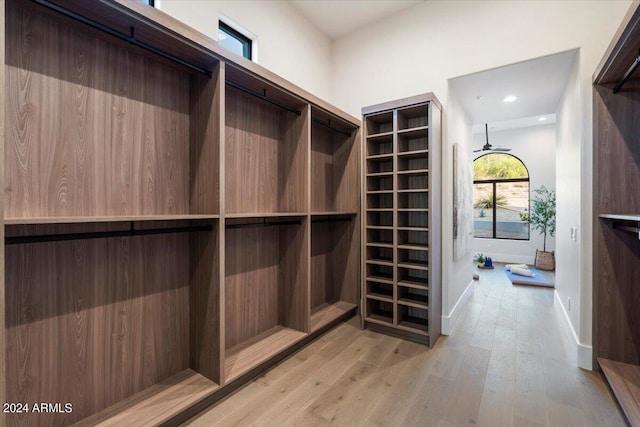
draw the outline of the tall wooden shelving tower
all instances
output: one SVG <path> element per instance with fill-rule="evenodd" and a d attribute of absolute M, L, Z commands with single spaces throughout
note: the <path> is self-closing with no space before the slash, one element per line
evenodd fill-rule
<path fill-rule="evenodd" d="M 593 88 L 594 116 L 593 213 L 593 334 L 594 367 L 601 369 L 615 394 L 631 425 L 640 425 L 640 328 L 640 319 L 638 278 L 640 274 L 640 199 L 638 191 L 640 184 L 640 143 L 637 138 L 640 133 L 640 72 L 635 69 L 640 62 L 637 58 L 640 51 L 640 2 L 634 1 L 594 75 Z"/>
<path fill-rule="evenodd" d="M 0 260 L 0 400 L 4 402 L 57 402 L 63 405 L 57 413 L 13 413 L 0 415 L 0 425 L 64 426 L 73 424 L 133 426 L 177 424 L 240 386 L 337 323 L 356 314 L 360 298 L 360 121 L 253 63 L 225 52 L 212 40 L 142 2 L 119 0 L 1 1 L 0 28 L 3 34 L 2 101 L 0 160 L 4 243 Z"/>
<path fill-rule="evenodd" d="M 433 345 L 441 332 L 441 104 L 432 93 L 417 96 L 363 108 L 364 139 L 363 150 L 363 205 L 364 219 L 362 247 L 363 255 L 363 311 L 364 323 L 368 328 Z"/>

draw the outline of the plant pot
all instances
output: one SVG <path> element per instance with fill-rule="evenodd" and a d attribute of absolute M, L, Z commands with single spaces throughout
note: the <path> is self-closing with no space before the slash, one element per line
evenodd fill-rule
<path fill-rule="evenodd" d="M 555 255 L 554 251 L 549 252 L 536 250 L 535 265 L 536 269 L 551 271 L 555 270 Z"/>

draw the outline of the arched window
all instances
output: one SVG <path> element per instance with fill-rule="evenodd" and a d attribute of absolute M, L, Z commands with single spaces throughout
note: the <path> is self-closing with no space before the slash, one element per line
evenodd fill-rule
<path fill-rule="evenodd" d="M 501 153 L 489 153 L 476 158 L 473 163 L 474 171 L 474 186 L 473 190 L 474 212 L 474 237 L 484 238 L 520 240 L 528 240 L 530 235 L 529 223 L 522 221 L 522 215 L 527 213 L 530 205 L 529 176 L 528 170 L 521 160 L 511 154 Z"/>

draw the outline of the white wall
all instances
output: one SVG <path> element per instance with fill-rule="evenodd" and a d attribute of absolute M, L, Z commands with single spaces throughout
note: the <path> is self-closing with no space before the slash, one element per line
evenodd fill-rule
<path fill-rule="evenodd" d="M 543 185 L 551 190 L 556 189 L 556 124 L 545 125 L 489 132 L 489 141 L 494 146 L 507 147 L 513 149 L 507 154 L 512 154 L 521 160 L 527 168 L 530 176 L 530 185 L 531 197 L 536 196 L 532 191 Z M 473 239 L 473 253 L 481 252 L 492 257 L 493 261 L 533 264 L 536 249 L 543 249 L 543 236 L 535 230 L 531 229 L 530 240 L 526 241 L 483 239 Z M 473 147 L 477 148 L 485 144 L 486 135 L 482 132 L 474 135 Z M 555 238 L 547 235 L 547 251 L 555 250 Z M 473 159 L 487 153 L 479 152 L 474 154 Z"/>
<path fill-rule="evenodd" d="M 442 247 L 443 272 L 442 277 L 443 284 L 442 293 L 443 297 L 442 306 L 442 334 L 449 334 L 463 306 L 463 302 L 473 290 L 472 282 L 472 263 L 473 253 L 471 247 L 468 253 L 456 262 L 453 257 L 453 159 L 451 150 L 443 150 L 442 203 L 442 221 L 443 227 L 442 234 L 443 238 Z M 444 139 L 458 144 L 459 152 L 471 153 L 472 149 L 472 123 L 452 89 L 449 98 L 449 105 L 444 118 Z M 472 168 L 471 156 L 460 156 L 468 160 L 468 167 Z M 467 217 L 471 219 L 473 216 L 471 211 Z M 464 230 L 465 227 L 460 226 L 458 230 Z"/>
<path fill-rule="evenodd" d="M 579 213 L 578 234 L 580 240 L 579 275 L 582 286 L 580 298 L 583 303 L 579 315 L 580 321 L 571 325 L 578 331 L 582 345 L 591 345 L 591 309 L 586 303 L 591 299 L 591 241 L 592 141 L 592 107 L 591 76 L 627 10 L 631 2 L 627 0 L 559 1 L 433 1 L 419 3 L 364 29 L 334 41 L 332 52 L 332 103 L 356 116 L 364 106 L 430 91 L 434 92 L 448 110 L 447 79 L 580 47 L 578 70 L 580 117 L 578 138 L 580 147 L 579 158 L 572 156 L 570 160 L 581 165 L 566 178 L 572 183 L 572 191 L 581 193 L 581 198 L 564 205 L 563 209 Z M 463 289 L 465 279 L 452 275 L 443 278 L 444 288 Z M 444 240 L 451 240 L 450 216 L 443 210 Z M 442 313 L 450 311 L 457 302 L 455 292 L 451 292 Z M 443 152 L 443 159 L 451 159 L 451 140 L 446 140 Z M 444 177 L 451 177 L 451 163 L 444 162 Z M 569 232 L 565 224 L 556 232 L 562 236 Z M 443 271 L 452 271 L 445 264 Z M 456 119 L 449 113 L 449 120 Z"/>
<path fill-rule="evenodd" d="M 258 37 L 258 63 L 263 66 L 324 100 L 330 99 L 331 41 L 312 25 L 287 2 L 264 0 L 260 1 L 170 0 L 157 1 L 157 6 L 166 13 L 180 20 L 217 41 L 218 14 L 226 16 Z"/>
<path fill-rule="evenodd" d="M 591 318 L 592 302 L 592 295 L 590 283 L 587 285 L 582 278 L 587 276 L 581 270 L 581 245 L 591 244 L 584 241 L 580 232 L 574 242 L 571 238 L 571 226 L 583 231 L 590 228 L 590 223 L 582 223 L 581 212 L 575 206 L 584 206 L 583 210 L 591 210 L 590 204 L 585 203 L 581 190 L 580 178 L 581 174 L 581 119 L 584 115 L 581 110 L 580 94 L 579 63 L 577 60 L 569 76 L 565 91 L 557 109 L 557 161 L 559 166 L 557 170 L 557 223 L 559 232 L 556 239 L 557 248 L 556 291 L 558 298 L 568 316 L 576 339 L 580 345 L 591 347 Z"/>

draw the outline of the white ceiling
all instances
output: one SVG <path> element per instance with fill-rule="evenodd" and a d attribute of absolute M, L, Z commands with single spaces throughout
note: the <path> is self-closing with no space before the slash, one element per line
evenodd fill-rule
<path fill-rule="evenodd" d="M 291 4 L 320 30 L 331 39 L 335 39 L 354 31 L 364 26 L 375 22 L 417 3 L 425 0 L 396 0 L 392 1 L 380 0 L 290 0 Z"/>
<path fill-rule="evenodd" d="M 572 66 L 577 57 L 577 50 L 573 50 L 464 76 L 449 80 L 452 88 L 474 125 L 474 130 L 484 131 L 484 123 L 489 123 L 489 129 L 502 129 L 552 123 L 551 119 L 544 122 L 537 122 L 540 115 L 551 115 L 555 113 L 564 90 Z M 515 95 L 517 100 L 510 103 L 502 102 L 507 95 Z"/>

